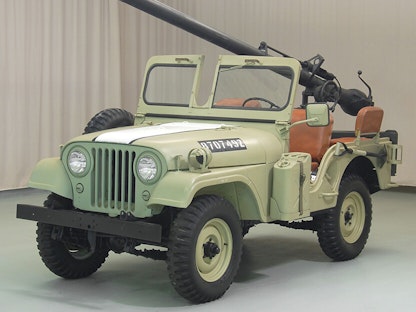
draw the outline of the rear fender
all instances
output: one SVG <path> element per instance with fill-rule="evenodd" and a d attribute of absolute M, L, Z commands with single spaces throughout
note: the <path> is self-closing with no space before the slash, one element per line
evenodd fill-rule
<path fill-rule="evenodd" d="M 345 175 L 353 173 L 362 176 L 369 188 L 370 193 L 374 193 L 381 189 L 385 189 L 394 186 L 391 180 L 391 163 L 388 161 L 381 165 L 376 157 L 369 157 L 351 154 L 345 154 L 341 156 L 335 156 L 336 145 L 333 145 L 327 152 L 321 162 L 315 182 L 311 186 L 311 210 L 317 211 L 322 209 L 334 207 L 336 204 L 340 182 Z M 365 150 L 376 153 L 380 150 L 380 145 L 371 145 L 370 142 L 365 145 Z"/>

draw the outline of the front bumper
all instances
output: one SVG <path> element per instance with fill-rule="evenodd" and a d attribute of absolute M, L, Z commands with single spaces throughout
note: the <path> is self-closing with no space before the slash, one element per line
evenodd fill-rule
<path fill-rule="evenodd" d="M 143 242 L 152 243 L 161 243 L 162 239 L 162 229 L 161 225 L 142 221 L 126 221 L 102 215 L 70 210 L 55 210 L 33 205 L 17 204 L 17 210 L 16 217 L 22 219 L 37 221 L 43 223 L 79 229 L 101 233 L 137 239 Z"/>

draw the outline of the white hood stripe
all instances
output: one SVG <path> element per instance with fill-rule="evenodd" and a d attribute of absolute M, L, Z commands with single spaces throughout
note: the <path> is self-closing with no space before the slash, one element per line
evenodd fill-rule
<path fill-rule="evenodd" d="M 116 130 L 99 135 L 95 140 L 97 142 L 116 143 L 129 144 L 139 139 L 155 136 L 170 134 L 193 131 L 218 129 L 224 126 L 220 124 L 205 124 L 201 123 L 179 122 L 173 122 L 160 125 L 120 130 Z"/>

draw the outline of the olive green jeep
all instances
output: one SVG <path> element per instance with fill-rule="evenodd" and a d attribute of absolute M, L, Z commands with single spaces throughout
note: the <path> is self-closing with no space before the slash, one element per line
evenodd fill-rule
<path fill-rule="evenodd" d="M 206 104 L 197 103 L 199 86 L 204 57 L 199 55 L 152 57 L 148 63 L 136 116 L 120 109 L 107 109 L 94 116 L 86 127 L 84 134 L 71 140 L 61 147 L 60 157 L 44 159 L 36 165 L 28 186 L 52 192 L 43 206 L 17 205 L 17 218 L 37 221 L 37 242 L 41 258 L 50 271 L 62 277 L 71 279 L 89 276 L 101 266 L 110 251 L 166 260 L 170 279 L 178 293 L 192 302 L 207 302 L 221 297 L 230 286 L 237 272 L 242 254 L 242 239 L 252 226 L 262 223 L 271 223 L 292 228 L 316 231 L 323 252 L 336 261 L 349 260 L 359 255 L 366 243 L 370 231 L 372 208 L 370 194 L 394 186 L 391 180 L 401 159 L 401 151 L 393 132 L 380 132 L 383 110 L 374 106 L 363 107 L 358 113 L 354 131 L 333 131 L 333 118 L 327 103 L 312 103 L 295 109 L 295 101 L 302 65 L 293 58 L 229 55 L 220 57 L 215 72 L 213 86 Z M 142 249 L 150 244 L 154 249 Z"/>

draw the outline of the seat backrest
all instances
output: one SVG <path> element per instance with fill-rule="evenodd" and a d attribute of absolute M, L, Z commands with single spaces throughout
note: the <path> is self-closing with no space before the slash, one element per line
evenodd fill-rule
<path fill-rule="evenodd" d="M 360 109 L 356 117 L 355 130 L 355 137 L 343 137 L 331 139 L 331 145 L 335 144 L 339 142 L 344 143 L 356 142 L 358 143 L 363 140 L 368 140 L 369 138 L 360 136 L 365 135 L 374 134 L 374 138 L 380 131 L 384 112 L 381 108 L 373 106 L 368 106 Z"/>
<path fill-rule="evenodd" d="M 356 118 L 355 131 L 355 135 L 358 137 L 364 134 L 376 133 L 380 132 L 382 122 L 384 114 L 384 110 L 379 107 L 373 106 L 369 106 L 367 107 L 363 107 L 358 113 Z"/>
<path fill-rule="evenodd" d="M 235 107 L 242 106 L 244 102 L 244 99 L 242 98 L 224 98 L 214 104 L 214 106 L 227 107 Z M 250 100 L 243 106 L 246 107 L 253 107 L 260 108 L 261 106 L 260 102 L 256 100 Z"/>
<path fill-rule="evenodd" d="M 323 156 L 329 147 L 333 125 L 333 118 L 331 113 L 330 118 L 330 122 L 327 126 L 317 127 L 310 127 L 305 123 L 294 126 L 290 128 L 289 147 L 289 152 L 303 152 L 311 154 L 312 162 L 320 162 Z M 294 109 L 292 115 L 292 123 L 306 119 L 306 109 Z"/>

